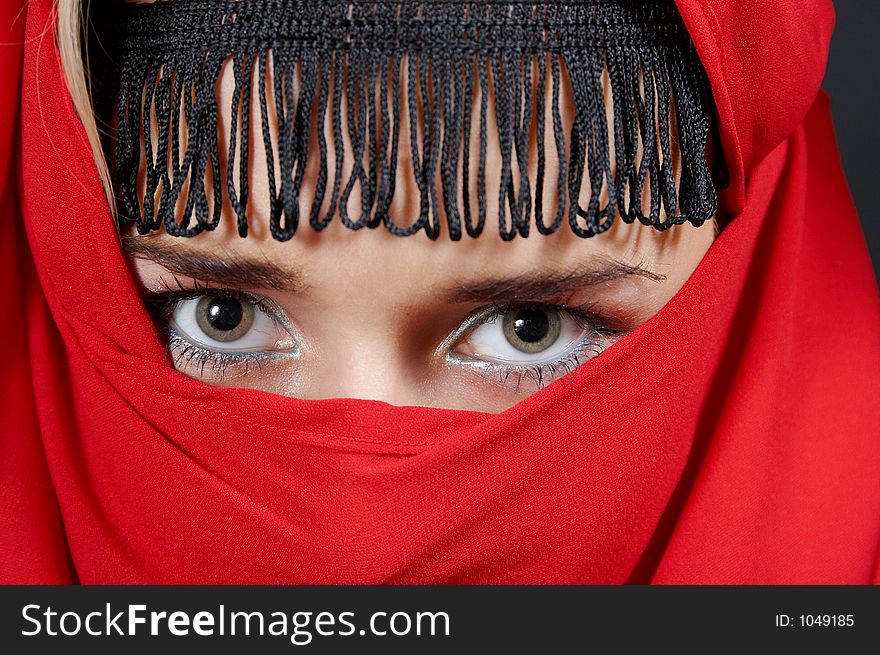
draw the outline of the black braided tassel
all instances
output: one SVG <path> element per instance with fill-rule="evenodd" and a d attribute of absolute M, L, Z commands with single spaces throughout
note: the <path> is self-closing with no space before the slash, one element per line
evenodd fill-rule
<path fill-rule="evenodd" d="M 121 223 L 135 223 L 141 234 L 163 227 L 171 235 L 191 236 L 218 226 L 223 204 L 231 206 L 241 237 L 248 234 L 249 164 L 252 155 L 266 157 L 270 233 L 280 241 L 291 239 L 306 216 L 312 229 L 323 230 L 336 214 L 350 230 L 383 227 L 400 237 L 423 231 L 433 240 L 445 229 L 453 241 L 483 232 L 489 203 L 497 202 L 499 233 L 504 240 L 528 236 L 532 228 L 549 235 L 566 223 L 581 238 L 608 231 L 617 215 L 661 230 L 688 221 L 699 226 L 716 211 L 716 190 L 706 157 L 711 101 L 708 80 L 675 6 L 670 0 L 590 0 L 553 2 L 446 0 L 163 0 L 152 4 L 125 5 L 116 47 L 120 64 L 113 171 Z M 400 173 L 414 181 L 420 206 L 416 216 L 393 216 L 390 209 Z M 231 67 L 234 89 L 226 110 L 232 125 L 221 126 L 217 82 L 225 65 Z M 489 121 L 498 132 L 500 170 L 486 171 Z M 564 120 L 559 105 L 565 83 L 574 102 L 574 120 Z M 318 159 L 314 191 L 301 193 L 307 163 Z M 498 198 L 487 198 L 487 174 L 499 180 Z M 409 137 L 410 149 L 405 171 L 398 145 Z M 555 158 L 555 179 L 547 179 L 547 157 Z M 553 196 L 555 208 L 546 214 L 545 186 Z M 355 193 L 359 199 L 359 216 L 348 210 Z M 530 158 L 537 158 L 536 175 L 529 176 Z M 330 142 L 335 153 L 333 172 L 329 170 Z M 487 102 L 490 85 L 494 94 L 494 113 Z M 589 197 L 581 198 L 584 181 L 589 181 Z M 141 203 L 139 181 L 147 187 Z M 258 130 L 264 147 L 255 148 Z M 613 100 L 611 121 L 605 110 Z M 529 153 L 533 134 L 537 152 Z"/>

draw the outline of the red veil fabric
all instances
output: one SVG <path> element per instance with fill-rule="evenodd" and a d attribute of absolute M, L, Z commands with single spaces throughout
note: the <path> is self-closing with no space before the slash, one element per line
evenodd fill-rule
<path fill-rule="evenodd" d="M 880 517 L 880 305 L 866 247 L 839 163 L 826 96 L 819 91 L 834 17 L 825 0 L 677 0 L 711 80 L 731 182 L 720 201 L 732 219 L 684 287 L 655 317 L 582 368 L 579 377 L 558 382 L 501 414 L 390 406 L 382 402 L 350 399 L 303 401 L 248 390 L 211 388 L 172 370 L 126 268 L 86 140 L 62 80 L 49 0 L 9 1 L 0 7 L 0 142 L 2 190 L 0 260 L 8 311 L 0 326 L 4 350 L 0 394 L 0 579 L 6 582 L 161 583 L 181 582 L 328 583 L 863 583 L 878 581 Z"/>

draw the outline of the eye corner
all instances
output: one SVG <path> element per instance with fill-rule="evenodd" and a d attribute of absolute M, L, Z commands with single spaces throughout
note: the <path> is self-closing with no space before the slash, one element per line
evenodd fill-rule
<path fill-rule="evenodd" d="M 147 299 L 147 305 L 176 369 L 192 377 L 216 380 L 240 376 L 262 368 L 265 362 L 282 357 L 298 356 L 300 352 L 298 339 L 289 327 L 290 321 L 279 314 L 280 308 L 270 299 L 234 289 L 205 287 L 158 292 Z M 214 317 L 209 317 L 210 303 L 214 303 Z"/>

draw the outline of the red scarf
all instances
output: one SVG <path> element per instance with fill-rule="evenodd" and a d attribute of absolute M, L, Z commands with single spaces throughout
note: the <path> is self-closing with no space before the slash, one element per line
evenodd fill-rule
<path fill-rule="evenodd" d="M 580 370 L 500 414 L 396 406 L 359 399 L 298 400 L 251 390 L 214 388 L 173 371 L 127 270 L 87 142 L 62 78 L 50 0 L 7 0 L 0 8 L 0 271 L 7 300 L 0 333 L 4 356 L 0 384 L 0 581 L 11 582 L 158 583 L 865 583 L 878 580 L 880 529 L 880 312 L 876 282 L 838 158 L 826 96 L 819 91 L 834 17 L 829 1 L 677 0 L 711 80 L 732 185 L 721 195 L 721 211 L 732 218 L 686 285 L 657 315 Z"/>

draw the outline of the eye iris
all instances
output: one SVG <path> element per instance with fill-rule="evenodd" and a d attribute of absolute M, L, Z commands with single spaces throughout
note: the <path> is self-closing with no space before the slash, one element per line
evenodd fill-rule
<path fill-rule="evenodd" d="M 247 303 L 243 303 L 235 298 L 216 296 L 206 296 L 201 298 L 196 308 L 196 319 L 200 329 L 212 339 L 223 342 L 234 341 L 244 335 L 250 328 L 253 322 L 253 307 Z"/>
<path fill-rule="evenodd" d="M 560 320 L 557 312 L 538 308 L 525 308 L 505 315 L 503 322 L 503 329 L 505 336 L 510 344 L 520 351 L 528 353 L 535 353 L 543 351 L 553 345 L 560 335 Z"/>

